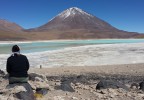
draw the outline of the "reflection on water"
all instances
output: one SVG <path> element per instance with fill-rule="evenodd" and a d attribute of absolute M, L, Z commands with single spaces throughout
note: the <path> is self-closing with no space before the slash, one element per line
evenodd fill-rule
<path fill-rule="evenodd" d="M 56 50 L 69 47 L 73 47 L 87 45 L 102 44 L 108 44 L 123 43 L 137 43 L 144 42 L 144 39 L 101 39 L 99 40 L 80 40 L 64 41 L 57 41 L 53 42 L 55 41 L 51 42 L 53 41 L 49 42 L 39 42 L 25 43 L 21 43 L 17 44 L 22 48 L 22 51 L 20 52 L 25 53 L 39 52 L 52 50 Z M 0 54 L 7 54 L 11 53 L 11 47 L 15 44 L 0 44 Z"/>

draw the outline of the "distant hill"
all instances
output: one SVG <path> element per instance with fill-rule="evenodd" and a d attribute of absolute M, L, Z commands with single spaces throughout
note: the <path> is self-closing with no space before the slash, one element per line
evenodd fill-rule
<path fill-rule="evenodd" d="M 51 20 L 45 24 L 39 27 L 30 29 L 24 29 L 18 25 L 17 24 L 8 22 L 4 20 L 0 20 L 0 36 L 1 34 L 2 36 L 1 31 L 5 31 L 5 33 L 8 33 L 8 37 L 10 33 L 8 32 L 12 32 L 14 34 L 18 34 L 15 36 L 16 35 L 10 37 L 10 39 L 29 40 L 37 40 L 56 39 L 87 39 L 106 38 L 139 38 L 144 37 L 144 35 L 134 32 L 128 32 L 120 30 L 114 27 L 108 23 L 86 12 L 76 7 L 72 7 L 62 12 L 55 17 Z M 16 37 L 17 36 L 19 37 Z"/>
<path fill-rule="evenodd" d="M 11 31 L 18 32 L 19 30 L 19 32 L 23 30 L 23 28 L 15 23 L 10 22 L 6 20 L 0 19 L 0 30 L 7 31 Z"/>

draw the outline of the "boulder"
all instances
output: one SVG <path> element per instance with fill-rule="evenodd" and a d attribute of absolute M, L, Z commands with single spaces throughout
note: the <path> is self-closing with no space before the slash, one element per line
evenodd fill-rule
<path fill-rule="evenodd" d="M 62 82 L 60 87 L 63 91 L 74 92 L 76 91 L 72 88 L 71 83 L 72 82 L 67 81 L 63 81 L 65 82 Z"/>
<path fill-rule="evenodd" d="M 12 92 L 14 93 L 10 93 L 10 94 L 14 94 L 14 97 L 21 100 L 35 100 L 34 94 L 32 89 L 29 83 L 17 83 L 13 84 L 9 84 L 6 88 L 6 89 L 14 91 Z"/>
<path fill-rule="evenodd" d="M 0 76 L 4 76 L 5 74 L 5 72 L 4 71 L 0 69 Z"/>
<path fill-rule="evenodd" d="M 132 89 L 138 89 L 139 88 L 139 84 L 135 83 L 132 83 L 130 87 Z"/>
<path fill-rule="evenodd" d="M 30 73 L 29 76 L 29 80 L 36 81 L 46 81 L 47 83 L 47 79 L 45 75 L 42 75 L 34 73 Z"/>
<path fill-rule="evenodd" d="M 140 90 L 144 91 L 144 81 L 143 81 L 139 83 L 140 89 L 139 87 Z"/>
<path fill-rule="evenodd" d="M 36 91 L 36 93 L 40 94 L 45 95 L 48 93 L 48 89 L 44 88 L 37 88 Z"/>
<path fill-rule="evenodd" d="M 122 83 L 118 82 L 119 81 L 109 80 L 104 80 L 100 81 L 96 86 L 96 89 L 100 89 L 98 90 L 102 89 L 113 88 L 113 89 L 122 88 L 126 90 L 129 90 L 127 86 Z"/>

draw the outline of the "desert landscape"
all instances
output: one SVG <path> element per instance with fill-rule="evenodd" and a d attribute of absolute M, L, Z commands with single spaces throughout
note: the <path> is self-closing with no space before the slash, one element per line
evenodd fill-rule
<path fill-rule="evenodd" d="M 15 22 L 0 18 L 0 60 L 0 100 L 144 100 L 144 41 L 143 43 L 144 34 L 140 32 L 126 31 L 118 28 L 110 24 L 106 21 L 77 7 L 71 7 L 66 9 L 61 12 L 59 11 L 55 12 L 50 8 L 41 10 L 37 10 L 34 8 L 40 8 L 51 7 L 47 5 L 52 3 L 47 0 L 46 6 L 39 7 L 40 3 L 38 3 L 37 7 L 32 7 L 37 2 L 31 2 L 33 0 L 29 0 L 24 9 L 27 9 L 24 14 L 22 10 L 15 15 L 12 14 L 15 13 L 11 11 L 9 16 L 15 20 L 20 19 L 16 22 L 23 22 L 28 27 L 25 28 Z M 8 57 L 12 54 L 10 50 L 11 50 L 10 45 L 15 45 L 13 44 L 24 45 L 29 52 L 19 52 L 27 56 L 30 66 L 28 73 L 29 75 L 29 79 L 28 83 L 21 83 L 9 84 L 8 80 L 9 76 L 6 70 L 6 62 Z M 107 11 L 106 7 L 105 14 L 101 11 L 98 14 L 111 20 L 120 22 L 116 24 L 119 26 L 121 22 L 127 21 L 131 24 L 124 23 L 126 28 L 130 25 L 135 25 L 130 21 L 134 22 L 136 20 L 137 24 L 140 17 L 136 19 L 130 19 L 135 15 L 140 15 L 143 13 L 137 14 L 129 15 L 131 11 L 136 11 L 131 8 L 129 12 L 122 14 L 116 13 L 120 11 L 113 12 L 109 14 L 111 10 Z M 33 28 L 28 25 L 30 24 L 34 26 L 36 22 L 39 22 L 48 16 L 54 13 L 58 13 L 54 17 L 47 22 L 43 24 Z M 44 42 L 48 42 L 52 48 L 56 40 L 58 45 L 62 40 L 67 46 L 63 45 L 63 48 L 55 49 L 48 50 L 48 45 L 44 46 Z M 91 41 L 96 39 L 101 40 L 99 39 L 108 40 L 107 42 L 99 43 L 86 44 L 86 42 L 81 45 L 75 40 Z M 28 45 L 23 43 L 28 43 L 35 48 L 41 49 L 39 51 L 35 51 L 31 49 Z M 42 14 L 38 14 L 39 11 L 43 12 L 48 9 L 47 16 L 42 17 Z M 15 4 L 10 4 L 10 5 L 0 9 L 5 9 L 10 8 L 8 10 L 16 7 L 18 5 L 10 7 Z M 124 3 L 120 6 L 124 8 L 130 5 L 129 3 Z M 27 18 L 29 14 L 33 17 L 31 18 L 22 19 L 25 14 Z M 121 19 L 124 14 L 129 16 L 127 19 Z M 75 41 L 76 44 L 67 44 L 68 41 Z M 114 42 L 108 43 L 113 39 L 119 40 L 119 42 Z M 108 3 L 107 1 L 105 6 L 102 1 L 103 8 L 105 8 Z M 41 48 L 37 47 L 36 48 L 37 44 L 42 44 Z M 33 20 L 36 16 L 40 16 L 37 20 Z M 93 13 L 98 12 L 93 7 Z M 35 10 L 29 13 L 28 13 L 31 8 Z M 27 24 L 25 23 L 31 20 L 27 20 L 30 19 L 34 22 L 30 22 Z M 32 5 L 28 7 L 29 1 Z M 98 10 L 103 10 L 101 6 Z M 122 13 L 127 10 L 122 9 Z M 17 18 L 19 13 L 21 14 L 19 18 Z M 129 42 L 132 40 L 136 40 L 135 42 Z M 111 11 L 115 10 L 116 5 Z M 16 10 L 20 9 L 22 7 L 18 7 Z M 138 42 L 136 39 L 142 39 Z M 9 48 L 9 53 L 4 51 L 8 50 Z M 119 5 L 118 1 L 115 3 Z M 23 2 L 21 6 L 25 5 Z M 125 6 L 123 6 L 124 4 L 129 4 Z M 134 13 L 138 13 L 141 9 L 140 10 Z M 36 11 L 35 15 L 32 14 Z M 53 7 L 60 9 L 59 7 Z M 8 2 L 5 3 L 7 6 Z M 113 7 L 113 3 L 112 6 L 107 8 Z M 134 5 L 131 7 L 135 7 Z M 90 6 L 86 8 L 90 8 Z M 114 16 L 112 19 L 112 15 Z M 118 17 L 120 21 L 117 19 Z M 48 10 L 51 9 L 52 11 Z M 128 42 L 121 42 L 126 41 Z"/>
<path fill-rule="evenodd" d="M 48 92 L 47 92 L 41 96 L 36 96 L 37 100 L 106 100 L 136 100 L 144 100 L 143 87 L 142 90 L 139 84 L 139 83 L 143 82 L 143 68 L 144 64 L 125 64 L 121 65 L 112 65 L 98 66 L 92 67 L 88 66 L 84 67 L 70 67 L 50 68 L 31 68 L 29 71 L 30 78 L 29 83 L 30 83 L 32 87 L 34 92 L 36 91 L 36 88 L 40 88 L 47 89 Z M 21 85 L 16 85 L 15 88 L 7 89 L 4 88 L 8 85 L 8 80 L 5 78 L 1 78 L 1 83 L 0 88 L 1 94 L 0 96 L 1 100 L 8 100 L 6 99 L 13 100 L 17 100 L 15 95 L 17 92 L 24 91 L 19 87 L 17 87 Z M 101 82 L 106 81 L 106 83 L 101 86 L 101 89 L 96 89 L 96 87 L 101 80 Z M 116 85 L 115 82 L 120 82 L 122 85 Z M 110 86 L 108 86 L 108 82 L 112 82 Z"/>
<path fill-rule="evenodd" d="M 67 48 L 60 50 L 50 51 L 35 53 L 30 53 L 26 54 L 30 62 L 31 66 L 29 72 L 29 83 L 32 87 L 34 93 L 37 100 L 106 100 L 132 100 L 130 99 L 139 100 L 144 100 L 143 88 L 144 64 L 143 65 L 144 59 L 143 53 L 144 48 L 143 43 L 123 43 L 121 44 L 110 44 L 92 45 L 76 47 Z M 1 95 L 0 96 L 1 100 L 7 100 L 9 97 L 9 100 L 14 100 L 19 99 L 16 94 L 22 92 L 20 91 L 25 91 L 21 86 L 16 84 L 16 86 L 11 88 L 7 88 L 8 84 L 7 74 L 5 70 L 5 65 L 7 57 L 11 54 L 1 54 L 0 57 L 1 61 L 0 64 L 4 67 L 0 67 L 4 70 L 1 73 L 1 80 L 2 84 L 0 86 L 0 91 Z M 44 89 L 43 92 L 37 93 L 37 88 Z"/>

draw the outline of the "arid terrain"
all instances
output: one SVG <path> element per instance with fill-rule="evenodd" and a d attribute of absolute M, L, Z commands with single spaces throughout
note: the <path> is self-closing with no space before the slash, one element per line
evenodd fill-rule
<path fill-rule="evenodd" d="M 138 88 L 140 88 L 140 86 L 136 87 L 135 85 L 131 87 L 132 84 L 135 83 L 139 86 L 139 83 L 143 81 L 144 71 L 144 64 L 126 64 L 122 65 L 114 65 L 96 66 L 92 67 L 88 66 L 82 67 L 68 67 L 48 68 L 30 68 L 29 73 L 29 75 L 32 75 L 32 73 L 35 73 L 35 80 L 31 80 L 31 77 L 29 82 L 35 91 L 36 87 L 47 88 L 48 92 L 43 96 L 37 96 L 37 100 L 143 100 L 144 98 L 144 92 Z M 124 88 L 116 88 L 96 89 L 96 87 L 100 81 L 104 81 L 103 80 L 117 81 L 123 84 L 128 87 L 128 91 Z M 10 92 L 11 91 L 0 94 L 0 100 L 7 100 L 6 98 L 10 97 L 9 98 L 9 100 L 15 100 L 13 96 L 11 95 L 7 96 Z M 1 82 L 0 89 L 2 91 L 8 83 L 8 80 L 6 79 L 1 78 Z"/>

